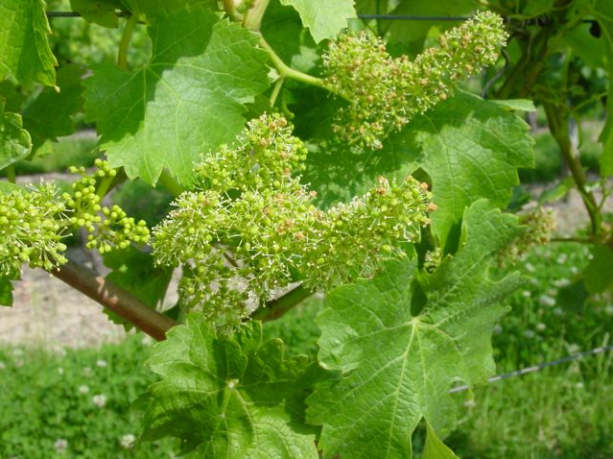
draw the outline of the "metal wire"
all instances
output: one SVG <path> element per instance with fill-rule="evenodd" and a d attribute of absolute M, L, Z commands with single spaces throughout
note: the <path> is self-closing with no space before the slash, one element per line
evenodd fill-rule
<path fill-rule="evenodd" d="M 357 18 L 368 20 L 372 19 L 385 20 L 393 20 L 416 21 L 465 21 L 471 18 L 462 16 L 426 16 L 404 15 L 378 14 L 360 14 Z"/>
<path fill-rule="evenodd" d="M 76 12 L 53 11 L 48 11 L 50 12 L 46 12 L 47 17 L 50 18 L 70 18 L 81 17 L 81 14 Z"/>
<path fill-rule="evenodd" d="M 488 380 L 488 384 L 515 377 L 539 371 L 546 368 L 581 359 L 587 357 L 610 351 L 613 351 L 613 345 L 606 346 L 597 348 L 587 351 L 571 355 L 537 365 L 518 370 L 492 377 Z M 454 393 L 465 391 L 471 388 L 467 385 L 453 387 L 449 392 Z"/>
<path fill-rule="evenodd" d="M 439 22 L 443 21 L 450 22 L 460 22 L 469 20 L 472 17 L 464 16 L 428 16 L 406 15 L 382 14 L 360 14 L 357 18 L 365 20 L 374 20 L 424 21 Z M 48 18 L 76 18 L 81 17 L 81 14 L 77 12 L 65 11 L 50 11 L 46 13 Z M 546 25 L 540 18 L 523 20 L 523 22 L 529 25 Z M 585 19 L 580 22 L 592 24 L 596 23 L 597 21 L 593 19 Z M 126 15 L 118 11 L 117 16 L 122 17 Z"/>

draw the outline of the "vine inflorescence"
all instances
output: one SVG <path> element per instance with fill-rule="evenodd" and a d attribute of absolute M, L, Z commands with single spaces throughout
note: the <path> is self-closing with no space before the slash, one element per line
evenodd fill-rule
<path fill-rule="evenodd" d="M 160 264 L 182 265 L 188 274 L 182 279 L 181 290 L 186 308 L 203 307 L 205 315 L 222 326 L 234 327 L 249 314 L 249 300 L 260 302 L 270 299 L 275 290 L 300 279 L 308 289 L 328 289 L 374 271 L 380 259 L 389 256 L 405 256 L 401 243 L 418 241 L 421 226 L 429 224 L 428 212 L 432 207 L 427 186 L 410 177 L 400 184 L 380 178 L 377 185 L 362 197 L 323 212 L 312 204 L 317 194 L 300 183 L 300 177 L 294 174 L 302 170 L 307 151 L 302 142 L 292 135 L 292 129 L 284 118 L 277 115 L 264 115 L 251 121 L 235 146 L 222 146 L 218 154 L 205 157 L 197 168 L 199 183 L 197 191 L 183 193 L 175 202 L 175 208 L 164 222 L 154 229 L 154 254 Z"/>
<path fill-rule="evenodd" d="M 552 234 L 556 227 L 556 221 L 554 213 L 551 210 L 540 207 L 535 210 L 524 213 L 519 216 L 519 222 L 522 226 L 518 236 L 512 240 L 510 244 L 498 254 L 498 260 L 500 265 L 504 265 L 508 263 L 515 263 L 535 245 L 544 245 L 550 242 Z"/>
<path fill-rule="evenodd" d="M 365 33 L 347 33 L 331 44 L 323 59 L 326 73 L 325 86 L 331 91 L 344 97 L 350 104 L 339 112 L 334 129 L 340 139 L 361 147 L 377 149 L 382 147 L 382 140 L 392 131 L 401 129 L 415 116 L 422 113 L 450 96 L 461 80 L 481 72 L 483 68 L 496 62 L 500 48 L 506 43 L 507 34 L 504 30 L 502 18 L 492 13 L 478 13 L 474 18 L 442 35 L 439 39 L 439 47 L 428 49 L 411 62 L 405 55 L 394 59 L 388 54 L 384 42 Z"/>
<path fill-rule="evenodd" d="M 72 184 L 73 194 L 67 193 L 61 195 L 70 211 L 70 223 L 75 226 L 86 228 L 88 235 L 87 248 L 97 248 L 101 254 L 108 252 L 116 248 L 125 249 L 133 242 L 138 243 L 146 243 L 149 239 L 149 231 L 144 221 L 136 222 L 133 217 L 128 217 L 125 211 L 116 205 L 108 207 L 102 205 L 103 193 L 100 192 L 102 185 L 116 177 L 117 170 L 111 168 L 107 162 L 98 159 L 94 162 L 98 170 L 91 176 L 86 173 L 84 168 L 71 168 L 71 172 L 79 174 L 83 177 Z"/>
<path fill-rule="evenodd" d="M 81 178 L 72 184 L 72 192 L 60 193 L 56 185 L 52 183 L 44 183 L 39 186 L 31 186 L 27 189 L 18 189 L 4 194 L 0 193 L 0 276 L 16 279 L 20 278 L 22 265 L 26 264 L 33 268 L 42 268 L 49 271 L 67 262 L 65 252 L 68 247 L 61 241 L 75 229 L 84 228 L 89 234 L 87 244 L 89 248 L 96 248 L 102 253 L 115 249 L 122 249 L 133 243 L 146 243 L 149 238 L 149 231 L 144 221 L 135 222 L 118 206 L 107 207 L 102 205 L 101 184 L 115 176 L 117 171 L 111 168 L 105 161 L 96 160 L 97 171 L 88 176 L 84 168 L 71 168 L 71 172 L 81 174 Z"/>

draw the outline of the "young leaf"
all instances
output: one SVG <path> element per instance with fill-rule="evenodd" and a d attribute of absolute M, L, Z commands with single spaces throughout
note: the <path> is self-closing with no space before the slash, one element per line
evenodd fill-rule
<path fill-rule="evenodd" d="M 281 0 L 281 4 L 293 6 L 299 13 L 304 26 L 309 28 L 314 39 L 318 44 L 321 40 L 334 38 L 342 29 L 347 28 L 347 19 L 356 18 L 356 12 L 353 5 L 353 0 Z"/>
<path fill-rule="evenodd" d="M 448 257 L 432 275 L 415 276 L 416 262 L 390 260 L 378 275 L 371 279 L 340 287 L 329 294 L 326 308 L 317 319 L 322 332 L 319 357 L 324 368 L 342 371 L 344 378 L 319 387 L 307 401 L 309 421 L 323 426 L 320 444 L 326 458 L 332 457 L 405 459 L 411 457 L 411 435 L 423 417 L 429 422 L 435 431 L 445 435 L 454 425 L 456 407 L 448 391 L 456 381 L 468 384 L 484 383 L 494 370 L 490 339 L 494 324 L 508 311 L 499 301 L 519 286 L 519 276 L 513 275 L 497 282 L 490 279 L 489 270 L 496 254 L 519 232 L 516 218 L 492 208 L 488 202 L 481 200 L 466 211 L 463 226 L 463 246 L 453 258 Z M 415 311 L 417 298 L 413 287 L 418 282 L 427 300 L 421 311 Z"/>
<path fill-rule="evenodd" d="M 305 177 L 319 193 L 323 203 L 327 205 L 339 199 L 346 200 L 372 186 L 378 176 L 401 179 L 421 168 L 432 178 L 433 201 L 439 208 L 432 215 L 432 229 L 444 247 L 450 230 L 458 225 L 466 207 L 479 199 L 486 198 L 499 208 L 505 208 L 512 195 L 512 188 L 519 183 L 517 167 L 533 167 L 534 156 L 532 147 L 534 142 L 530 136 L 528 125 L 520 118 L 499 105 L 465 93 L 459 93 L 454 97 L 422 115 L 414 118 L 404 130 L 392 136 L 383 145 L 383 149 L 358 155 L 344 152 L 335 155 L 313 154 L 309 156 L 309 170 Z"/>
<path fill-rule="evenodd" d="M 23 129 L 23 124 L 22 117 L 18 114 L 5 112 L 4 107 L 4 100 L 0 98 L 0 170 L 27 156 L 30 153 L 32 146 L 31 138 L 27 131 Z"/>
<path fill-rule="evenodd" d="M 124 166 L 129 178 L 140 177 L 149 184 L 155 184 L 164 166 L 182 182 L 189 182 L 192 175 L 193 162 L 202 154 L 224 142 L 232 142 L 244 125 L 244 105 L 268 87 L 266 54 L 255 47 L 258 40 L 256 35 L 239 26 L 217 18 L 206 5 L 197 4 L 167 13 L 161 11 L 149 31 L 153 43 L 152 58 L 144 68 L 136 71 L 126 71 L 110 65 L 94 68 L 94 76 L 86 81 L 86 111 L 90 120 L 95 120 L 101 137 L 101 148 L 106 150 L 109 161 L 114 167 Z"/>
<path fill-rule="evenodd" d="M 424 446 L 423 459 L 459 459 L 440 439 L 436 434 L 430 423 L 426 421 L 426 440 Z"/>
<path fill-rule="evenodd" d="M 56 142 L 58 137 L 71 135 L 75 130 L 75 125 L 72 116 L 82 109 L 83 101 L 82 95 L 83 91 L 82 80 L 86 70 L 76 65 L 68 65 L 60 68 L 57 73 L 57 84 L 59 91 L 53 88 L 45 88 L 23 109 L 23 124 L 32 137 L 33 149 L 35 150 L 48 140 Z"/>
<path fill-rule="evenodd" d="M 28 85 L 37 82 L 53 87 L 55 83 L 55 66 L 57 62 L 50 49 L 47 36 L 50 31 L 44 8 L 45 4 L 43 0 L 3 0 L 0 6 L 0 65 L 0 81 L 10 73 L 22 84 Z"/>
<path fill-rule="evenodd" d="M 154 439 L 166 436 L 174 436 L 183 439 L 185 450 L 193 453 L 188 457 L 271 459 L 318 459 L 315 443 L 315 429 L 303 424 L 302 401 L 306 395 L 305 382 L 312 376 L 305 356 L 284 360 L 281 340 L 263 341 L 261 322 L 253 322 L 236 335 L 228 338 L 217 338 L 214 325 L 195 314 L 190 314 L 185 325 L 175 326 L 168 334 L 168 340 L 156 346 L 147 365 L 163 379 L 150 387 L 145 418 L 145 439 Z"/>
<path fill-rule="evenodd" d="M 613 250 L 605 245 L 596 245 L 592 250 L 593 258 L 583 273 L 585 281 L 585 286 L 590 293 L 601 293 L 609 290 L 613 290 Z"/>

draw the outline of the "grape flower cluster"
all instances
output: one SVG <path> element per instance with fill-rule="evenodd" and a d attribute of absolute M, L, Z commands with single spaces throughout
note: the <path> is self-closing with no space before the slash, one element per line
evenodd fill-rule
<path fill-rule="evenodd" d="M 67 233 L 65 218 L 66 207 L 64 203 L 58 199 L 58 190 L 52 183 L 43 183 L 40 187 L 32 188 L 28 190 L 16 190 L 6 194 L 0 193 L 0 276 L 12 279 L 20 279 L 22 265 L 26 263 L 32 267 L 38 267 L 49 270 L 67 261 L 63 254 L 67 247 L 61 240 Z"/>
<path fill-rule="evenodd" d="M 85 228 L 88 233 L 87 247 L 91 249 L 96 248 L 102 254 L 109 252 L 117 248 L 125 250 L 132 242 L 139 243 L 147 243 L 150 235 L 144 220 L 136 222 L 133 217 L 128 217 L 125 211 L 116 205 L 108 207 L 102 205 L 104 189 L 100 192 L 101 186 L 113 180 L 117 173 L 106 161 L 98 159 L 94 162 L 98 170 L 91 176 L 87 175 L 84 168 L 71 167 L 71 173 L 81 174 L 81 178 L 72 184 L 72 194 L 65 192 L 62 196 L 66 203 L 66 207 L 69 212 L 71 226 Z"/>
<path fill-rule="evenodd" d="M 519 216 L 519 222 L 522 226 L 519 234 L 498 256 L 499 264 L 503 266 L 508 263 L 514 263 L 532 247 L 536 245 L 545 245 L 551 240 L 551 236 L 556 227 L 556 223 L 555 216 L 552 211 L 540 207 L 533 211 L 527 212 Z"/>
<path fill-rule="evenodd" d="M 382 148 L 382 140 L 392 131 L 401 129 L 414 117 L 450 97 L 461 80 L 481 72 L 483 68 L 496 62 L 500 48 L 504 46 L 508 37 L 503 27 L 502 18 L 491 12 L 483 12 L 439 37 L 439 47 L 428 49 L 411 62 L 405 55 L 394 59 L 388 54 L 384 42 L 365 33 L 347 33 L 332 43 L 324 56 L 325 87 L 348 101 L 348 106 L 340 110 L 334 126 L 335 133 L 340 139 L 358 147 L 377 149 Z"/>
<path fill-rule="evenodd" d="M 198 186 L 192 191 L 183 193 L 174 203 L 174 208 L 163 222 L 154 228 L 152 245 L 157 262 L 164 265 L 183 266 L 184 275 L 179 288 L 186 308 L 200 307 L 205 315 L 224 329 L 231 330 L 250 314 L 249 302 L 262 303 L 272 298 L 274 291 L 300 279 L 306 288 L 327 290 L 361 275 L 367 275 L 377 268 L 379 259 L 388 256 L 405 256 L 402 243 L 418 241 L 421 226 L 429 224 L 428 213 L 433 207 L 427 186 L 410 177 L 400 184 L 380 178 L 376 186 L 363 196 L 323 211 L 313 205 L 316 194 L 300 183 L 299 172 L 303 169 L 307 151 L 303 143 L 292 135 L 292 129 L 284 118 L 278 115 L 265 115 L 251 121 L 234 146 L 222 146 L 217 154 L 206 156 L 196 168 Z"/>
<path fill-rule="evenodd" d="M 61 241 L 75 229 L 84 228 L 88 231 L 88 247 L 97 249 L 102 253 L 118 248 L 126 248 L 131 242 L 146 243 L 149 238 L 149 231 L 143 221 L 136 222 L 117 206 L 109 208 L 102 205 L 101 185 L 112 180 L 116 173 L 106 162 L 97 159 L 96 164 L 98 170 L 91 176 L 87 175 L 84 168 L 72 168 L 71 172 L 81 174 L 81 178 L 72 184 L 72 193 L 61 193 L 53 183 L 42 183 L 39 187 L 32 186 L 27 189 L 17 189 L 8 193 L 0 193 L 0 276 L 15 280 L 20 278 L 23 264 L 36 268 L 42 268 L 49 271 L 67 262 L 65 255 L 66 245 Z"/>

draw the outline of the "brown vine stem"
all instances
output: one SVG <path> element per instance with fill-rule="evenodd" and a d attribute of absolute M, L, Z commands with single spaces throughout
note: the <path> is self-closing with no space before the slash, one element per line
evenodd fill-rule
<path fill-rule="evenodd" d="M 264 322 L 278 319 L 302 302 L 314 294 L 314 292 L 305 288 L 301 284 L 279 298 L 269 302 L 263 307 L 255 311 L 251 318 L 256 320 L 260 320 Z"/>
<path fill-rule="evenodd" d="M 159 341 L 166 339 L 166 333 L 177 323 L 151 308 L 129 293 L 110 282 L 103 277 L 96 274 L 88 268 L 69 260 L 65 265 L 53 270 L 51 274 L 118 315 L 155 339 Z"/>

